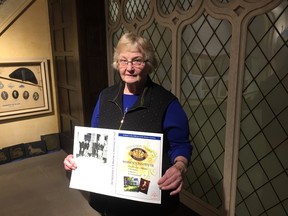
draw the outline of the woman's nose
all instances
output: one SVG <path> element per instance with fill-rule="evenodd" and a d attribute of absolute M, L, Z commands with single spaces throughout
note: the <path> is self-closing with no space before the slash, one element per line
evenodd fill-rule
<path fill-rule="evenodd" d="M 126 70 L 127 68 L 127 71 L 133 71 L 134 69 L 134 68 L 131 62 L 128 62 L 127 66 Z"/>

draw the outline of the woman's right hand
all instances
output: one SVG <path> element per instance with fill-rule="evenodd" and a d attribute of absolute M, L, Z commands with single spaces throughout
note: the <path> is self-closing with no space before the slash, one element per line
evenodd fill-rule
<path fill-rule="evenodd" d="M 75 164 L 74 158 L 72 154 L 69 154 L 64 160 L 64 169 L 68 171 L 75 170 L 77 167 L 76 162 Z"/>

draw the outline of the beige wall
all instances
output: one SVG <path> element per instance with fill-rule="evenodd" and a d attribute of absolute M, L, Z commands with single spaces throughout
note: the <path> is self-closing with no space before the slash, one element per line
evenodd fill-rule
<path fill-rule="evenodd" d="M 21 16 L 17 18 L 15 22 L 0 36 L 0 61 L 2 62 L 14 60 L 23 60 L 44 59 L 52 60 L 52 55 L 50 35 L 49 25 L 47 0 L 36 0 Z M 11 146 L 16 144 L 40 140 L 40 136 L 45 134 L 56 133 L 59 131 L 57 110 L 55 98 L 55 91 L 54 74 L 52 62 L 50 62 L 51 72 L 50 70 L 51 84 L 51 92 L 53 100 L 53 114 L 44 117 L 34 116 L 24 120 L 18 119 L 8 122 L 0 122 L 0 148 Z"/>

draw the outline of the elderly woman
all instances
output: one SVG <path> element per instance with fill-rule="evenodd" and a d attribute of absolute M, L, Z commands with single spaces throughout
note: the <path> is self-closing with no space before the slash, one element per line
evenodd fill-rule
<path fill-rule="evenodd" d="M 92 127 L 149 132 L 162 133 L 164 136 L 163 148 L 162 175 L 158 182 L 159 187 L 162 191 L 161 204 L 151 204 L 92 193 L 90 199 L 90 205 L 102 215 L 114 216 L 119 215 L 171 215 L 175 214 L 179 205 L 179 196 L 183 183 L 183 176 L 187 169 L 187 165 L 192 153 L 192 146 L 189 140 L 189 129 L 188 120 L 185 113 L 178 100 L 172 93 L 155 83 L 150 79 L 149 75 L 157 66 L 157 62 L 152 45 L 148 40 L 133 33 L 126 33 L 120 39 L 115 49 L 113 67 L 118 70 L 122 81 L 118 84 L 107 88 L 102 91 L 96 105 L 91 122 Z M 68 155 L 64 161 L 64 166 L 66 170 L 72 170 L 77 168 L 72 155 Z"/>

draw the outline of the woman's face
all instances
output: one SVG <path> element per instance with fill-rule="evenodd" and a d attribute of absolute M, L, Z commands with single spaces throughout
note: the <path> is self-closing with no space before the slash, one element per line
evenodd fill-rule
<path fill-rule="evenodd" d="M 133 52 L 129 51 L 125 51 L 120 53 L 118 61 L 118 67 L 121 79 L 127 84 L 133 84 L 137 85 L 146 82 L 148 73 L 149 71 L 148 67 L 146 67 L 146 62 L 144 58 L 143 54 L 137 51 Z"/>

